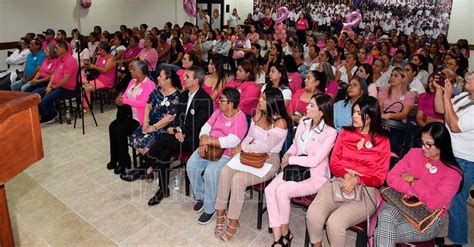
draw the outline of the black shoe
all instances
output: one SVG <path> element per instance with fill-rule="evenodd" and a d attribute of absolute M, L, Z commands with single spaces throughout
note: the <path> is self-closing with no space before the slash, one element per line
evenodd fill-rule
<path fill-rule="evenodd" d="M 208 214 L 204 212 L 205 213 L 202 213 L 198 220 L 198 223 L 202 225 L 207 224 L 212 220 L 214 215 L 215 215 L 215 213 L 209 214 Z"/>
<path fill-rule="evenodd" d="M 167 193 L 163 193 L 163 190 L 160 188 L 155 194 L 148 202 L 148 203 L 149 206 L 153 206 L 158 204 L 160 203 L 162 199 L 169 197 L 170 190 L 167 187 L 166 192 Z"/>
<path fill-rule="evenodd" d="M 202 211 L 204 207 L 203 200 L 197 200 L 197 201 L 194 207 L 194 211 L 197 213 L 198 213 Z"/>
<path fill-rule="evenodd" d="M 107 168 L 108 170 L 112 170 L 116 168 L 118 164 L 116 163 L 118 162 L 110 162 L 108 163 L 107 164 Z"/>
<path fill-rule="evenodd" d="M 435 245 L 442 247 L 462 247 L 462 245 L 458 244 L 445 244 L 445 238 L 443 237 L 435 237 L 434 242 L 435 240 Z"/>
<path fill-rule="evenodd" d="M 118 165 L 114 170 L 114 174 L 124 174 L 125 172 L 125 167 Z"/>
<path fill-rule="evenodd" d="M 142 176 L 144 176 L 142 169 L 134 169 L 120 175 L 120 178 L 125 181 L 130 182 L 136 181 L 138 179 Z"/>

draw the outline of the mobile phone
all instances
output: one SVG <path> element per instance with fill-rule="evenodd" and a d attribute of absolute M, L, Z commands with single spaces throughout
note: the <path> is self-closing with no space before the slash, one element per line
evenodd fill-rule
<path fill-rule="evenodd" d="M 446 86 L 445 85 L 445 81 L 446 79 L 444 75 L 440 73 L 438 73 L 435 77 L 435 83 L 436 83 L 442 87 Z"/>

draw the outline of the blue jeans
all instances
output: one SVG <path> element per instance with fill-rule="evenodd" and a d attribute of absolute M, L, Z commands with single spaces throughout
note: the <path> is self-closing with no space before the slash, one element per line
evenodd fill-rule
<path fill-rule="evenodd" d="M 56 115 L 56 110 L 54 106 L 54 103 L 58 98 L 70 95 L 74 93 L 74 91 L 63 88 L 60 88 L 53 90 L 47 95 L 43 97 L 40 104 L 39 105 L 39 110 L 40 116 L 42 120 L 49 120 L 53 119 Z"/>
<path fill-rule="evenodd" d="M 219 180 L 221 170 L 228 161 L 229 159 L 228 157 L 222 156 L 220 160 L 216 161 L 211 161 L 201 158 L 196 150 L 189 159 L 187 163 L 187 172 L 190 182 L 192 186 L 194 195 L 197 200 L 203 200 L 204 204 L 204 212 L 210 214 L 214 213 L 215 209 L 215 203 L 217 195 L 217 187 Z M 204 176 L 201 175 L 204 170 Z"/>
<path fill-rule="evenodd" d="M 29 88 L 27 87 L 31 86 L 31 82 L 24 83 L 20 80 L 18 80 L 14 82 L 10 85 L 12 91 L 20 91 L 24 92 L 26 88 Z"/>
<path fill-rule="evenodd" d="M 451 205 L 449 211 L 449 219 L 448 238 L 453 242 L 457 244 L 468 244 L 468 228 L 467 201 L 471 187 L 474 182 L 474 162 L 465 160 L 460 158 L 456 158 L 456 159 L 464 173 L 464 180 L 463 187 L 462 191 L 455 195 L 455 196 L 452 200 Z"/>

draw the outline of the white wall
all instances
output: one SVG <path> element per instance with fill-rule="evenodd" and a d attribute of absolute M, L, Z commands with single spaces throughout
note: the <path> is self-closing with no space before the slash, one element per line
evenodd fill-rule
<path fill-rule="evenodd" d="M 473 23 L 474 17 L 474 1 L 470 0 L 453 0 L 453 4 L 452 9 L 448 33 L 448 43 L 456 43 L 458 39 L 462 38 L 467 39 L 469 44 L 474 44 L 474 27 Z M 469 61 L 469 70 L 474 70 L 474 50 L 471 50 L 471 55 Z"/>

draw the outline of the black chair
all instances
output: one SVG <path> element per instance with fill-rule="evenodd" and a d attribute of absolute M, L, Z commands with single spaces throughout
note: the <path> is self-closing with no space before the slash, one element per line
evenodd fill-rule
<path fill-rule="evenodd" d="M 415 130 L 415 126 L 398 121 L 390 119 L 382 119 L 382 125 L 387 131 L 389 135 L 390 146 L 391 148 L 391 152 L 398 157 L 391 157 L 390 168 L 392 167 L 413 147 L 414 143 Z"/>

